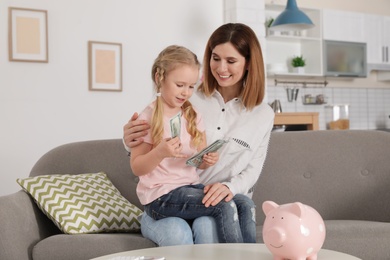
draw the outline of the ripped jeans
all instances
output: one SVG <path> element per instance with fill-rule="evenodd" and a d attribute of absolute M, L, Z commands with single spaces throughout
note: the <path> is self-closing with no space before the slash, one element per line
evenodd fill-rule
<path fill-rule="evenodd" d="M 229 202 L 222 201 L 215 206 L 205 207 L 202 201 L 204 194 L 203 189 L 205 185 L 199 184 L 195 185 L 188 185 L 177 188 L 146 205 L 145 206 L 145 212 L 151 217 L 156 220 L 174 216 L 182 218 L 186 220 L 192 220 L 202 216 L 210 216 L 214 218 L 216 222 L 218 236 L 221 243 L 243 243 L 243 238 L 239 222 L 236 204 L 233 200 Z"/>

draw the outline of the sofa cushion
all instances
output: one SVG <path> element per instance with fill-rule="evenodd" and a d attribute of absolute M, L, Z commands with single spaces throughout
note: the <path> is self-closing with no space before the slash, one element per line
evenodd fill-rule
<path fill-rule="evenodd" d="M 385 260 L 390 259 L 390 252 L 389 248 L 390 242 L 390 226 L 388 222 L 369 221 L 359 220 L 325 220 L 326 232 L 326 236 L 324 244 L 322 248 L 333 250 L 353 255 L 361 259 L 368 260 L 381 259 Z"/>
<path fill-rule="evenodd" d="M 124 232 L 139 231 L 140 227 L 140 223 L 137 217 L 143 212 L 124 198 L 108 178 L 104 172 L 73 175 L 66 174 L 60 175 L 44 175 L 22 179 L 17 179 L 18 184 L 33 197 L 38 206 L 64 233 L 71 234 L 109 232 Z"/>

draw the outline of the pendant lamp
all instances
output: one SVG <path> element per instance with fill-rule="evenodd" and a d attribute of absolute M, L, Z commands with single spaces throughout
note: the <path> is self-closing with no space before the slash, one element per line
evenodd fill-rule
<path fill-rule="evenodd" d="M 285 9 L 274 21 L 271 26 L 272 29 L 277 30 L 292 30 L 290 31 L 297 30 L 303 30 L 312 28 L 314 25 L 310 18 L 303 12 L 299 10 L 297 5 L 296 0 L 288 0 L 287 5 Z"/>

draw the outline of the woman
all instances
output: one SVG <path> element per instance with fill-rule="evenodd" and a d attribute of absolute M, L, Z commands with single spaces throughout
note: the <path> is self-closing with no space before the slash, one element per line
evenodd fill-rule
<path fill-rule="evenodd" d="M 205 169 L 214 165 L 218 160 L 218 152 L 204 154 L 201 163 L 195 167 L 186 164 L 186 158 L 200 151 L 206 147 L 206 139 L 202 117 L 193 107 L 189 100 L 193 93 L 194 87 L 198 81 L 200 65 L 196 55 L 183 46 L 171 45 L 162 50 L 154 62 L 151 75 L 156 91 L 156 99 L 147 106 L 138 118 L 147 120 L 151 126 L 151 130 L 143 143 L 133 148 L 131 152 L 130 163 L 134 175 L 139 176 L 139 181 L 137 187 L 137 195 L 140 201 L 144 206 L 144 212 L 153 219 L 158 220 L 173 216 L 188 220 L 192 220 L 202 216 L 212 216 L 216 221 L 219 240 L 225 243 L 242 243 L 244 234 L 242 234 L 239 221 L 236 216 L 238 211 L 234 202 L 226 202 L 222 201 L 213 207 L 207 207 L 202 203 L 204 186 L 200 184 L 197 169 Z"/>
<path fill-rule="evenodd" d="M 230 139 L 230 141 L 219 150 L 220 158 L 218 163 L 200 173 L 200 181 L 205 185 L 203 203 L 207 206 L 214 206 L 223 200 L 228 201 L 234 199 L 237 205 L 239 214 L 248 214 L 247 208 L 251 209 L 252 223 L 240 223 L 241 227 L 247 227 L 249 230 L 243 232 L 255 234 L 255 211 L 253 203 L 250 199 L 255 185 L 260 175 L 266 156 L 270 135 L 273 125 L 274 114 L 269 105 L 263 102 L 265 91 L 265 77 L 264 64 L 260 45 L 256 35 L 251 28 L 243 24 L 228 23 L 217 28 L 210 37 L 206 47 L 204 56 L 203 81 L 191 98 L 191 102 L 194 106 L 203 116 L 206 129 L 206 136 L 209 143 L 219 139 Z M 182 244 L 218 242 L 215 221 L 209 217 L 196 218 L 192 224 L 177 218 L 168 218 L 156 221 L 143 213 L 141 225 L 143 235 L 161 246 Z M 124 141 L 126 146 L 132 148 L 143 142 L 143 137 L 149 128 L 148 124 L 144 121 L 137 121 L 138 114 L 134 114 L 130 121 L 124 127 Z"/>

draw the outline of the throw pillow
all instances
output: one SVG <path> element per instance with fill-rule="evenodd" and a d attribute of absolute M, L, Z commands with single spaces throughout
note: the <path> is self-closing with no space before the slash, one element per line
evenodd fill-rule
<path fill-rule="evenodd" d="M 66 174 L 60 175 L 45 175 L 21 179 L 17 179 L 18 184 L 28 193 L 31 195 L 39 207 L 64 233 L 71 234 L 93 233 L 106 232 L 124 232 L 139 231 L 140 227 L 140 223 L 137 217 L 143 212 L 123 197 L 104 172 L 98 173 L 92 173 L 73 175 Z"/>

